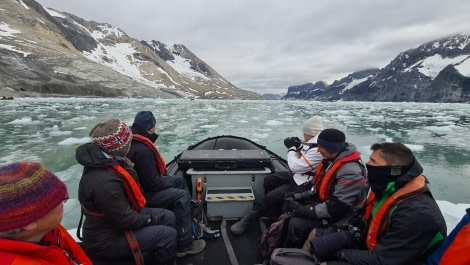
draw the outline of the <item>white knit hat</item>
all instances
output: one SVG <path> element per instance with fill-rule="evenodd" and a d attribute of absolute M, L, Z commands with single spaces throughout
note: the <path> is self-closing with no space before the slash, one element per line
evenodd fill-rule
<path fill-rule="evenodd" d="M 302 130 L 303 133 L 311 136 L 315 136 L 316 135 L 323 130 L 323 128 L 321 120 L 319 116 L 314 116 L 312 117 L 304 123 Z"/>

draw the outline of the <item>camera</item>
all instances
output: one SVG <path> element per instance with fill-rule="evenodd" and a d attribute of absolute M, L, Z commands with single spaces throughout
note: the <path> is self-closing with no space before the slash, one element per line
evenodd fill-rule
<path fill-rule="evenodd" d="M 358 218 L 353 218 L 341 226 L 339 232 L 335 232 L 337 231 L 327 233 L 319 237 L 314 238 L 310 241 L 312 248 L 313 253 L 318 257 L 321 258 L 325 257 L 329 254 L 344 248 L 355 248 L 359 247 L 360 243 L 364 238 L 367 225 L 365 221 L 360 217 Z M 325 232 L 329 230 L 328 228 Z"/>

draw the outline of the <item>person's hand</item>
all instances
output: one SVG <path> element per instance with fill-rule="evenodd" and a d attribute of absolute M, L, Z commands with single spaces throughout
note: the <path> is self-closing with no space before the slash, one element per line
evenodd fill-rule
<path fill-rule="evenodd" d="M 315 209 L 314 205 L 301 205 L 301 207 L 299 207 L 293 210 L 294 216 L 305 217 L 312 219 L 316 219 L 316 216 Z"/>
<path fill-rule="evenodd" d="M 289 150 L 291 147 L 295 147 L 296 150 L 300 148 L 302 144 L 301 145 L 301 140 L 297 137 L 289 137 L 284 139 L 284 144 Z"/>
<path fill-rule="evenodd" d="M 146 225 L 147 224 L 149 226 L 154 225 L 158 225 L 160 220 L 158 216 L 155 216 L 151 214 L 145 214 L 147 218 L 148 217 Z"/>
<path fill-rule="evenodd" d="M 283 208 L 283 212 L 294 212 L 295 210 L 304 207 L 299 202 L 295 201 L 293 197 L 289 197 L 284 200 Z"/>
<path fill-rule="evenodd" d="M 293 198 L 296 193 L 297 192 L 287 192 L 286 194 L 285 192 L 284 199 L 290 198 Z"/>

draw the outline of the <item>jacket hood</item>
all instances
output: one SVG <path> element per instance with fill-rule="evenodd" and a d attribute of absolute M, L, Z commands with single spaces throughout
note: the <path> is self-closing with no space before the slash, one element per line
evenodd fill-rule
<path fill-rule="evenodd" d="M 395 188 L 398 189 L 404 186 L 409 180 L 418 176 L 422 174 L 423 173 L 423 169 L 422 167 L 416 159 L 415 159 L 409 170 L 403 175 L 397 178 L 397 179 L 395 182 Z M 427 183 L 427 178 L 426 181 Z"/>
<path fill-rule="evenodd" d="M 336 161 L 353 153 L 354 152 L 358 151 L 357 150 L 356 146 L 354 144 L 350 143 L 347 142 L 346 145 L 345 149 L 339 153 L 339 155 L 333 160 Z"/>
<path fill-rule="evenodd" d="M 100 147 L 98 145 L 91 143 L 87 143 L 78 147 L 76 151 L 76 160 L 82 165 L 88 167 L 105 167 L 114 165 L 119 163 L 116 160 L 107 158 Z"/>

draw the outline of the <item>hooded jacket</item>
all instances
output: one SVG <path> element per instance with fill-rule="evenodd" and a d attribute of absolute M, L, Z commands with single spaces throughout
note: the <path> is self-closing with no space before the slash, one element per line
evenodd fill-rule
<path fill-rule="evenodd" d="M 373 250 L 343 249 L 338 255 L 343 262 L 329 262 L 326 264 L 383 265 L 405 265 L 420 264 L 424 261 L 425 255 L 423 255 L 428 245 L 435 237 L 439 232 L 444 238 L 446 235 L 446 223 L 438 206 L 430 192 L 424 192 L 415 197 L 410 198 L 398 204 L 394 209 L 390 216 L 388 226 L 382 237 L 379 240 Z M 398 190 L 404 186 L 411 179 L 421 175 L 423 169 L 416 160 L 411 168 L 402 176 L 397 179 L 394 186 Z"/>
<path fill-rule="evenodd" d="M 77 148 L 76 154 L 76 158 L 79 163 L 84 166 L 83 174 L 79 184 L 78 194 L 78 198 L 83 208 L 90 212 L 102 215 L 98 216 L 87 214 L 83 226 L 83 242 L 88 252 L 92 254 L 104 249 L 117 238 L 123 236 L 125 230 L 134 230 L 147 225 L 148 215 L 139 213 L 134 210 L 131 205 L 126 194 L 122 181 L 113 172 L 106 169 L 106 167 L 118 164 L 122 166 L 137 182 L 138 180 L 136 172 L 124 162 L 119 162 L 113 159 L 108 159 L 98 145 L 91 143 L 87 143 Z"/>
<path fill-rule="evenodd" d="M 354 215 L 358 210 L 362 208 L 366 200 L 369 188 L 365 174 L 365 169 L 360 161 L 352 161 L 345 164 L 334 173 L 330 194 L 326 195 L 326 201 L 316 204 L 314 208 L 316 218 L 331 218 L 334 222 L 346 217 Z M 331 165 L 326 165 L 326 161 L 322 162 L 325 169 L 324 173 L 328 174 L 329 169 L 336 163 L 343 158 L 349 156 L 357 151 L 356 146 L 350 143 L 347 143 L 346 148 L 331 163 Z M 317 182 L 321 182 L 320 178 Z"/>

